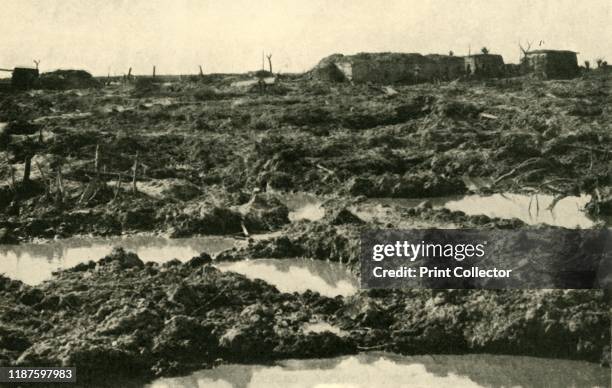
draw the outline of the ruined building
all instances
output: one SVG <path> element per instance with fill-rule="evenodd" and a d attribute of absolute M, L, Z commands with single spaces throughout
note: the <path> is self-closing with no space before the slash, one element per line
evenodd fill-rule
<path fill-rule="evenodd" d="M 15 68 L 13 71 L 11 84 L 13 88 L 22 90 L 29 89 L 35 87 L 39 77 L 39 73 L 38 69 L 32 68 Z"/>
<path fill-rule="evenodd" d="M 492 54 L 474 54 L 464 57 L 464 67 L 466 75 L 481 78 L 487 78 L 502 77 L 504 74 L 504 63 L 502 55 Z"/>
<path fill-rule="evenodd" d="M 531 73 L 546 79 L 563 79 L 576 77 L 579 73 L 579 69 L 577 59 L 577 53 L 572 51 L 560 50 L 538 50 L 526 52 L 521 64 L 525 73 Z"/>
<path fill-rule="evenodd" d="M 481 54 L 463 57 L 435 54 L 423 55 L 415 53 L 361 53 L 355 55 L 345 56 L 341 54 L 335 54 L 325 58 L 313 69 L 313 73 L 316 78 L 323 80 L 337 82 L 346 80 L 356 83 L 377 83 L 388 84 L 395 83 L 412 84 L 424 82 L 447 81 L 466 76 L 479 77 L 500 77 L 504 75 L 504 63 L 501 55 Z"/>
<path fill-rule="evenodd" d="M 314 68 L 313 73 L 316 78 L 329 81 L 341 81 L 345 80 L 357 83 L 401 83 L 410 84 L 440 80 L 449 80 L 461 76 L 463 72 L 463 58 L 444 55 L 429 55 L 425 56 L 415 53 L 361 53 L 356 55 L 346 56 L 338 53 L 325 58 Z"/>
<path fill-rule="evenodd" d="M 12 73 L 11 81 L 10 85 L 13 89 L 24 90 L 32 88 L 36 85 L 39 77 L 39 73 L 38 69 L 17 67 L 13 69 L 0 69 L 0 71 Z"/>
<path fill-rule="evenodd" d="M 465 75 L 464 68 L 464 58 L 455 56 L 444 55 L 434 54 L 430 54 L 425 56 L 436 63 L 436 71 L 435 78 L 442 80 L 451 80 L 456 79 Z"/>

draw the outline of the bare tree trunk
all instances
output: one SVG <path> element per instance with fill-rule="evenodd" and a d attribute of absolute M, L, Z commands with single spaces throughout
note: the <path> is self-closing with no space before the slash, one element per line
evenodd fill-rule
<path fill-rule="evenodd" d="M 266 56 L 268 61 L 269 67 L 270 74 L 271 73 L 273 73 L 272 63 L 271 58 L 272 58 L 272 54 L 270 54 Z"/>
<path fill-rule="evenodd" d="M 200 77 L 204 77 L 203 70 L 202 66 L 200 64 L 199 67 L 199 75 Z"/>
<path fill-rule="evenodd" d="M 153 69 L 152 77 L 155 78 L 156 74 L 156 67 L 154 64 Z"/>

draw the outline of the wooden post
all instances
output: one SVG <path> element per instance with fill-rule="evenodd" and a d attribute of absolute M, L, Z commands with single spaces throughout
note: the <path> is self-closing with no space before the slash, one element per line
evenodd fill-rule
<path fill-rule="evenodd" d="M 31 162 L 32 156 L 28 155 L 25 160 L 24 167 L 24 171 L 23 178 L 22 182 L 25 184 L 29 183 L 30 179 L 31 166 Z"/>
<path fill-rule="evenodd" d="M 11 185 L 13 189 L 15 188 L 16 184 L 15 176 L 15 172 L 14 168 L 10 163 L 9 165 L 11 177 Z"/>
<path fill-rule="evenodd" d="M 133 168 L 133 175 L 132 179 L 133 193 L 136 193 L 137 191 L 137 186 L 136 181 L 137 177 L 138 159 L 139 155 L 138 151 L 137 151 Z"/>
<path fill-rule="evenodd" d="M 116 199 L 120 190 L 122 181 L 122 175 L 123 174 L 119 173 L 118 181 L 116 187 L 113 198 L 113 202 Z"/>
<path fill-rule="evenodd" d="M 243 221 L 241 221 L 241 226 L 243 233 L 246 236 L 244 237 L 248 237 L 250 236 L 248 231 Z"/>

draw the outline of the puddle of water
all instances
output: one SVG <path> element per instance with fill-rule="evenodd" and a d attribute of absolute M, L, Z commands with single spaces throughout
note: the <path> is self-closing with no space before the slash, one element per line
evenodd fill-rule
<path fill-rule="evenodd" d="M 288 218 L 292 222 L 303 220 L 317 221 L 323 218 L 325 214 L 325 210 L 320 203 L 314 203 L 312 204 L 307 204 L 299 208 L 294 211 L 289 212 Z"/>
<path fill-rule="evenodd" d="M 290 211 L 288 217 L 291 222 L 302 220 L 316 221 L 322 219 L 325 215 L 325 210 L 322 206 L 322 200 L 314 195 L 306 193 L 294 193 L 290 194 L 284 194 L 281 199 L 283 201 Z"/>
<path fill-rule="evenodd" d="M 340 296 L 348 296 L 356 293 L 359 287 L 359 281 L 341 264 L 317 260 L 297 259 L 258 259 L 233 262 L 226 262 L 218 263 L 217 267 L 223 271 L 233 271 L 244 275 L 252 279 L 261 279 L 275 286 L 279 291 L 288 293 L 301 292 L 308 290 L 317 291 L 322 295 L 330 297 Z"/>
<path fill-rule="evenodd" d="M 364 353 L 359 355 L 317 360 L 287 360 L 269 366 L 255 365 L 223 365 L 211 370 L 203 370 L 184 377 L 164 378 L 154 381 L 148 388 L 181 388 L 202 387 L 213 388 L 315 388 L 425 387 L 471 388 L 486 387 L 610 387 L 610 370 L 591 363 L 584 362 L 523 357 L 483 355 L 466 355 L 402 356 L 385 353 Z"/>
<path fill-rule="evenodd" d="M 569 228 L 591 228 L 596 224 L 584 211 L 584 207 L 591 200 L 588 195 L 566 197 L 560 200 L 553 206 L 555 196 L 538 194 L 533 196 L 522 194 L 504 194 L 478 195 L 474 194 L 460 197 L 442 197 L 422 199 L 406 199 L 384 198 L 370 199 L 352 210 L 361 218 L 367 221 L 374 221 L 389 222 L 393 220 L 394 212 L 393 207 L 407 208 L 414 207 L 426 200 L 431 203 L 434 208 L 446 208 L 453 211 L 461 211 L 469 215 L 482 215 L 506 219 L 517 218 L 528 224 L 532 225 L 540 223 Z"/>
<path fill-rule="evenodd" d="M 305 334 L 312 333 L 318 333 L 329 332 L 334 334 L 338 336 L 345 336 L 349 334 L 341 329 L 326 322 L 317 322 L 315 323 L 307 323 L 302 326 L 302 329 Z"/>
<path fill-rule="evenodd" d="M 129 237 L 103 238 L 71 238 L 43 243 L 32 243 L 16 245 L 0 245 L 0 273 L 32 285 L 38 284 L 50 278 L 53 271 L 72 267 L 80 263 L 99 259 L 110 253 L 115 246 L 121 246 L 130 251 L 134 252 L 144 261 L 151 261 L 162 263 L 175 258 L 185 262 L 204 251 L 214 256 L 221 251 L 235 247 L 240 241 L 226 237 L 209 236 L 192 238 L 170 239 L 161 237 L 141 236 L 131 236 Z"/>
<path fill-rule="evenodd" d="M 509 218 L 517 218 L 528 224 L 536 224 L 541 223 L 569 228 L 591 228 L 596 223 L 588 217 L 584 211 L 584 207 L 591 200 L 588 195 L 566 197 L 560 200 L 553 206 L 555 196 L 538 194 L 533 196 L 518 194 L 494 194 L 489 196 L 471 195 L 456 199 L 446 201 L 443 206 L 453 211 L 460 210 L 469 215 L 485 214 L 490 217 Z"/>

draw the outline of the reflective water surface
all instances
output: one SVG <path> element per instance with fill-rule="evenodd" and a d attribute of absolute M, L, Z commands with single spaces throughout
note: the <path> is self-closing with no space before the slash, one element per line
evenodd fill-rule
<path fill-rule="evenodd" d="M 584 207 L 590 200 L 590 196 L 585 195 L 565 197 L 556 202 L 554 196 L 540 194 L 531 196 L 522 194 L 494 194 L 489 196 L 477 195 L 469 195 L 461 198 L 448 200 L 443 206 L 453 211 L 458 210 L 470 215 L 484 214 L 490 217 L 507 218 L 517 218 L 528 224 L 536 224 L 541 223 L 569 228 L 591 228 L 595 222 L 589 218 L 584 211 Z"/>
<path fill-rule="evenodd" d="M 165 378 L 159 379 L 150 384 L 149 388 L 188 388 L 197 387 L 220 388 L 363 388 L 392 387 L 396 388 L 429 387 L 465 388 L 478 387 L 610 387 L 610 370 L 587 362 L 509 356 L 473 355 L 402 356 L 376 352 L 328 359 L 308 360 L 288 360 L 269 365 L 223 365 L 214 369 L 198 371 L 185 377 Z"/>
<path fill-rule="evenodd" d="M 68 268 L 90 260 L 96 261 L 110 253 L 116 245 L 136 253 L 143 261 L 151 261 L 161 263 L 174 259 L 185 261 L 205 251 L 213 256 L 222 251 L 245 243 L 245 241 L 224 237 L 203 237 L 179 239 L 171 239 L 160 237 L 133 236 L 122 238 L 73 238 L 37 244 L 7 245 L 0 245 L 0 273 L 32 285 L 38 284 L 50 278 L 55 270 Z M 345 296 L 354 294 L 359 287 L 358 279 L 341 264 L 303 259 L 260 259 L 235 262 L 221 262 L 216 264 L 221 270 L 238 272 L 252 279 L 262 279 L 275 286 L 282 292 L 301 292 L 311 290 L 330 297 L 341 295 Z"/>
<path fill-rule="evenodd" d="M 505 219 L 517 218 L 528 224 L 532 225 L 541 223 L 569 228 L 592 228 L 596 223 L 584 212 L 584 208 L 591 198 L 586 195 L 565 197 L 555 202 L 554 196 L 547 195 L 506 194 L 500 193 L 490 195 L 470 195 L 454 197 L 444 197 L 420 199 L 379 198 L 367 200 L 364 204 L 357 205 L 353 209 L 358 216 L 367 221 L 377 221 L 384 222 L 389 220 L 388 206 L 394 206 L 402 208 L 409 208 L 414 207 L 425 201 L 429 202 L 433 208 L 446 208 L 453 211 L 461 211 L 469 215 L 483 215 Z"/>
<path fill-rule="evenodd" d="M 541 223 L 569 228 L 592 228 L 596 223 L 584 211 L 584 207 L 590 200 L 590 196 L 586 195 L 565 197 L 557 201 L 554 196 L 539 194 L 535 195 L 503 193 L 486 195 L 475 194 L 462 196 L 423 198 L 373 198 L 350 208 L 354 213 L 366 221 L 374 221 L 387 222 L 391 220 L 386 215 L 385 206 L 394 206 L 406 208 L 414 207 L 427 200 L 435 208 L 446 208 L 453 211 L 461 211 L 469 215 L 483 215 L 505 219 L 517 218 L 530 225 Z M 284 200 L 290 209 L 289 218 L 294 221 L 307 219 L 313 221 L 322 219 L 326 213 L 322 205 L 323 200 L 314 195 L 305 193 L 287 195 Z M 426 228 L 431 225 L 421 225 Z"/>
<path fill-rule="evenodd" d="M 329 332 L 339 336 L 345 336 L 349 335 L 349 333 L 341 329 L 326 322 L 316 322 L 314 323 L 307 323 L 303 325 L 302 329 L 304 333 L 318 333 Z"/>
<path fill-rule="evenodd" d="M 81 262 L 99 259 L 109 253 L 114 246 L 121 246 L 136 253 L 144 261 L 164 262 L 175 258 L 184 261 L 203 252 L 213 255 L 223 250 L 245 243 L 245 241 L 227 237 L 212 236 L 176 239 L 147 236 L 131 236 L 127 237 L 103 238 L 78 237 L 42 243 L 33 243 L 17 245 L 0 245 L 0 272 L 12 278 L 21 280 L 29 284 L 37 284 L 49 278 L 54 270 L 71 267 Z M 529 224 L 542 223 L 571 228 L 591 228 L 596 223 L 584 213 L 584 206 L 590 201 L 590 196 L 567 197 L 556 202 L 553 196 L 542 195 L 494 194 L 428 199 L 433 207 L 462 211 L 469 215 L 483 215 L 502 218 L 517 218 Z M 313 288 L 326 295 L 347 295 L 353 293 L 355 286 L 352 281 L 342 278 L 332 286 L 324 280 L 323 273 L 346 273 L 343 267 L 337 272 L 333 269 L 316 267 L 331 265 L 323 262 L 295 262 L 287 267 L 288 261 L 281 265 L 270 262 L 257 261 L 225 264 L 249 276 L 261 278 L 275 284 L 280 290 L 290 292 Z M 381 198 L 371 199 L 350 208 L 354 213 L 366 221 L 395 222 L 401 227 L 453 227 L 453 225 L 432 225 L 427 222 L 420 224 L 411 221 L 409 225 L 402 224 L 401 214 L 394 208 L 410 208 L 418 205 L 423 199 L 400 199 Z M 323 200 L 309 193 L 286 194 L 285 201 L 290 210 L 289 216 L 292 221 L 303 220 L 317 221 L 325 215 Z M 272 237 L 280 233 L 279 232 L 251 237 L 257 239 Z M 300 282 L 287 280 L 294 276 L 300 277 Z"/>
<path fill-rule="evenodd" d="M 291 222 L 302 220 L 316 221 L 323 218 L 325 214 L 325 210 L 322 205 L 323 201 L 318 197 L 312 194 L 304 193 L 294 193 L 290 194 L 283 194 L 281 199 L 289 209 L 289 213 L 288 217 Z"/>
<path fill-rule="evenodd" d="M 171 239 L 162 237 L 142 236 L 130 236 L 128 237 L 102 238 L 78 237 L 42 243 L 31 243 L 16 245 L 0 245 L 0 273 L 23 282 L 34 285 L 50 278 L 53 271 L 72 267 L 80 263 L 92 260 L 96 261 L 110 253 L 115 246 L 120 246 L 137 254 L 141 260 L 162 263 L 175 258 L 184 261 L 198 255 L 202 252 L 206 252 L 212 255 L 239 244 L 241 240 L 225 237 L 211 236 L 191 238 Z"/>
<path fill-rule="evenodd" d="M 339 295 L 346 296 L 354 294 L 360 286 L 356 277 L 344 266 L 338 263 L 334 263 L 317 260 L 299 259 L 258 259 L 256 260 L 246 260 L 235 262 L 225 262 L 216 264 L 221 270 L 238 272 L 252 279 L 261 279 L 275 286 L 280 292 L 303 292 L 307 290 L 316 291 L 325 296 L 334 297 Z"/>

